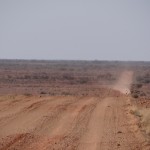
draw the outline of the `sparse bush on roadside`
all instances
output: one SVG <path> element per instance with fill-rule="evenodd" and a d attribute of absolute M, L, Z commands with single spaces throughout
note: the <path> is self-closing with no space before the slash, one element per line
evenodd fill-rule
<path fill-rule="evenodd" d="M 147 95 L 143 92 L 139 95 L 143 97 L 144 96 L 145 96 Z"/>
<path fill-rule="evenodd" d="M 139 96 L 137 94 L 133 94 L 133 98 L 138 98 Z"/>
<path fill-rule="evenodd" d="M 141 123 L 146 132 L 146 134 L 150 135 L 150 109 L 144 109 L 142 110 L 141 111 L 142 116 Z"/>
<path fill-rule="evenodd" d="M 28 93 L 23 94 L 28 97 L 32 96 L 32 94 Z"/>
<path fill-rule="evenodd" d="M 133 107 L 131 111 L 130 112 L 136 116 L 140 118 L 140 125 L 143 131 L 148 135 L 150 135 L 150 108 L 145 109 L 147 108 L 140 109 L 136 107 Z"/>
<path fill-rule="evenodd" d="M 147 84 L 150 83 L 150 79 L 145 79 L 144 82 L 145 83 Z"/>
<path fill-rule="evenodd" d="M 42 91 L 41 90 L 40 94 L 48 94 L 46 92 Z"/>
<path fill-rule="evenodd" d="M 141 88 L 142 86 L 142 84 L 138 83 L 140 84 L 136 84 L 137 89 L 138 88 Z"/>
<path fill-rule="evenodd" d="M 135 107 L 132 107 L 131 111 L 130 109 L 130 113 L 136 115 L 134 116 L 142 117 L 142 116 L 137 107 L 133 106 Z"/>

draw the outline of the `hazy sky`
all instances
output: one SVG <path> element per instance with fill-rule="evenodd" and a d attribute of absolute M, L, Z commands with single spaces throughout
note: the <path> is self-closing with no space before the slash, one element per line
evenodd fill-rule
<path fill-rule="evenodd" d="M 146 60 L 150 61 L 150 0 L 0 0 L 0 58 L 35 59 L 63 59 L 104 60 Z"/>

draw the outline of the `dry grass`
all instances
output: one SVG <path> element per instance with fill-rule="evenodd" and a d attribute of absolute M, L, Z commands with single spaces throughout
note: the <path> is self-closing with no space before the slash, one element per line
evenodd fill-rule
<path fill-rule="evenodd" d="M 134 115 L 139 117 L 140 119 L 140 125 L 143 131 L 148 135 L 150 135 L 150 108 L 139 108 L 135 106 L 133 106 L 131 110 L 131 113 L 134 114 Z"/>

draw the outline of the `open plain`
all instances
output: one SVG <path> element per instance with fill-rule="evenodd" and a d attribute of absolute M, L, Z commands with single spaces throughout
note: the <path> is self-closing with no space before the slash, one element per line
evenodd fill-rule
<path fill-rule="evenodd" d="M 149 64 L 138 63 L 116 62 L 76 62 L 56 61 L 52 62 L 34 61 L 23 61 L 1 60 L 0 73 L 0 150 L 82 150 L 150 150 L 149 135 L 150 134 L 145 132 L 143 127 L 139 125 L 141 119 L 131 112 L 133 106 L 137 106 L 149 110 L 149 101 L 148 88 L 149 84 L 142 84 L 145 94 L 146 95 L 138 95 L 138 98 L 135 98 L 136 85 L 139 84 L 136 80 L 137 76 L 143 76 L 138 71 L 137 66 L 141 67 L 141 64 L 147 68 L 149 68 Z M 145 69 L 147 74 L 149 70 Z"/>

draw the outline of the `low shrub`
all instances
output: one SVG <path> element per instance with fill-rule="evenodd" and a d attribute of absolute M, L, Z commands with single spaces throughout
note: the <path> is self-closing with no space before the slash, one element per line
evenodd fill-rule
<path fill-rule="evenodd" d="M 138 98 L 139 96 L 137 94 L 133 94 L 133 98 Z"/>
<path fill-rule="evenodd" d="M 23 94 L 28 97 L 32 96 L 32 94 L 28 93 Z"/>
<path fill-rule="evenodd" d="M 48 94 L 46 92 L 42 91 L 41 90 L 40 94 Z"/>
<path fill-rule="evenodd" d="M 140 117 L 140 126 L 141 126 L 143 131 L 148 135 L 150 135 L 150 108 L 145 109 L 147 108 L 140 109 L 136 107 L 133 107 L 131 111 L 130 112 L 135 115 L 135 116 Z"/>

